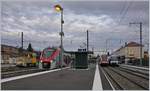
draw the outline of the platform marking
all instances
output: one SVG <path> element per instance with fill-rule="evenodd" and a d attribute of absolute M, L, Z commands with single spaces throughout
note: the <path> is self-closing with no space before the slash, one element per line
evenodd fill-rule
<path fill-rule="evenodd" d="M 20 79 L 34 76 L 43 74 L 51 72 L 53 72 L 61 70 L 62 69 L 60 69 L 56 69 L 52 70 L 41 72 L 29 74 L 19 76 L 7 78 L 1 80 L 1 83 L 10 81 Z M 64 67 L 66 68 L 61 68 L 64 69 L 70 68 L 68 67 Z"/>
<path fill-rule="evenodd" d="M 92 90 L 103 90 L 102 85 L 101 79 L 99 71 L 98 64 L 96 64 L 96 68 L 95 75 L 94 79 L 93 86 Z"/>

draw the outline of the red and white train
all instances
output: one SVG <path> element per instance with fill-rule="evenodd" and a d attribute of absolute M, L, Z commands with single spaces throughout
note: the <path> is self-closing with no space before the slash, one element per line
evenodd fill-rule
<path fill-rule="evenodd" d="M 105 66 L 109 65 L 109 61 L 108 60 L 107 55 L 101 55 L 99 61 L 99 63 L 101 66 Z"/>
<path fill-rule="evenodd" d="M 43 68 L 48 68 L 52 69 L 55 68 L 59 68 L 63 66 L 64 68 L 64 66 L 68 66 L 69 65 L 71 61 L 70 54 L 69 53 L 65 53 L 63 50 L 64 54 L 63 52 L 63 60 L 61 63 L 60 57 L 61 49 L 59 48 L 53 48 L 47 47 L 49 48 L 45 48 L 42 52 L 40 57 L 40 61 L 42 65 Z"/>

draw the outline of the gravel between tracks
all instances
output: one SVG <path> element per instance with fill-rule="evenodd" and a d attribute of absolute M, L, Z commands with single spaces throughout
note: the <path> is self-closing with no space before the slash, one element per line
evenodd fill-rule
<path fill-rule="evenodd" d="M 108 67 L 104 67 L 106 68 L 103 68 L 106 73 L 107 71 L 107 75 L 108 73 L 114 81 L 121 87 L 121 91 L 122 89 L 125 90 L 145 90 L 143 88 L 138 85 L 134 83 L 128 79 L 119 74 L 115 72 L 111 69 Z"/>

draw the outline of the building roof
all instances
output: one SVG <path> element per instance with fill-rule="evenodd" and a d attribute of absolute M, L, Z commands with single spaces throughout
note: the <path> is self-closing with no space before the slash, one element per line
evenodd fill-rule
<path fill-rule="evenodd" d="M 114 54 L 116 52 L 120 51 L 122 49 L 126 47 L 140 47 L 141 45 L 138 43 L 137 42 L 132 42 L 132 41 L 126 44 L 125 46 L 121 46 L 120 48 L 115 51 L 113 53 L 111 53 L 111 55 Z M 143 45 L 142 46 L 143 46 Z"/>
<path fill-rule="evenodd" d="M 122 45 L 120 48 L 115 51 L 115 52 L 119 51 L 125 47 L 126 46 L 123 47 Z"/>
<path fill-rule="evenodd" d="M 20 48 L 9 45 L 1 44 L 1 49 L 2 47 L 15 48 L 17 50 Z M 23 49 L 23 51 L 28 51 L 25 49 Z"/>
<path fill-rule="evenodd" d="M 1 47 L 5 47 L 14 48 L 18 49 L 18 48 L 13 46 L 2 44 L 1 43 Z"/>
<path fill-rule="evenodd" d="M 127 47 L 136 47 L 141 46 L 141 44 L 135 42 L 131 42 L 126 45 L 124 46 Z M 142 46 L 143 46 L 144 45 L 142 45 Z"/>

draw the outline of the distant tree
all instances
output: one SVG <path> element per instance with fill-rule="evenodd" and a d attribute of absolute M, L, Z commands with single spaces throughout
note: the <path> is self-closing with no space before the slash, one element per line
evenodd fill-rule
<path fill-rule="evenodd" d="M 31 43 L 29 43 L 27 50 L 27 51 L 32 52 L 33 50 Z"/>

